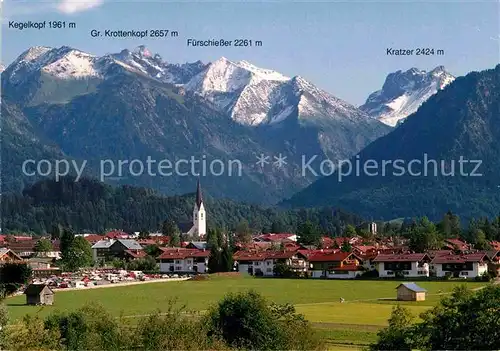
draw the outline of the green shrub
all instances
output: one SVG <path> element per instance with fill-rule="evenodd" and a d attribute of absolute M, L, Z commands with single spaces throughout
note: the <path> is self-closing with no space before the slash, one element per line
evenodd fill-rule
<path fill-rule="evenodd" d="M 225 341 L 230 347 L 251 350 L 311 350 L 320 349 L 323 345 L 309 324 L 302 315 L 296 314 L 293 305 L 269 305 L 265 299 L 254 291 L 249 292 L 227 295 L 218 305 L 211 308 L 206 319 L 209 335 L 218 337 Z"/>

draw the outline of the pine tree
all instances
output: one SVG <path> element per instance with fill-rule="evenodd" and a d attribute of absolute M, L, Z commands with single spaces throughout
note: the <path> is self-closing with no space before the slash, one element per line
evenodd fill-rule
<path fill-rule="evenodd" d="M 53 225 L 51 229 L 51 240 L 56 240 L 60 239 L 63 233 L 63 229 L 61 225 L 59 224 L 55 224 L 57 225 Z"/>
<path fill-rule="evenodd" d="M 298 239 L 298 243 L 305 245 L 319 245 L 321 239 L 321 235 L 317 227 L 311 221 L 307 220 L 300 224 L 297 231 Z"/>
<path fill-rule="evenodd" d="M 175 231 L 172 235 L 168 236 L 170 237 L 169 245 L 172 247 L 180 247 L 181 245 L 181 237 L 179 232 L 177 231 Z"/>
<path fill-rule="evenodd" d="M 242 220 L 237 225 L 235 230 L 236 240 L 241 243 L 248 243 L 252 241 L 251 228 L 250 230 L 249 224 L 247 220 Z"/>
<path fill-rule="evenodd" d="M 233 269 L 234 261 L 233 263 L 232 251 L 229 245 L 225 245 L 222 251 L 221 256 L 221 262 L 220 271 L 223 272 L 231 272 Z"/>
<path fill-rule="evenodd" d="M 218 246 L 217 245 L 213 245 L 210 250 L 210 254 L 208 262 L 208 267 L 209 273 L 215 273 L 220 271 L 222 261 L 222 257 L 221 252 Z"/>
<path fill-rule="evenodd" d="M 169 236 L 169 237 L 177 233 L 180 233 L 180 231 L 177 225 L 173 220 L 168 220 L 168 219 L 164 221 L 162 225 L 162 234 L 165 236 Z"/>
<path fill-rule="evenodd" d="M 60 242 L 60 249 L 63 260 L 67 257 L 71 246 L 75 238 L 75 235 L 71 228 L 64 228 L 63 231 Z"/>
<path fill-rule="evenodd" d="M 148 239 L 150 238 L 150 234 L 147 230 L 143 229 L 139 234 L 138 238 L 141 239 Z"/>

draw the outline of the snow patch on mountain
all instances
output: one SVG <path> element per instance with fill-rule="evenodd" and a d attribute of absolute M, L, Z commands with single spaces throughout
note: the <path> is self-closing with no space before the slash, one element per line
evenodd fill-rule
<path fill-rule="evenodd" d="M 142 45 L 131 51 L 126 49 L 117 54 L 111 54 L 110 57 L 131 67 L 143 73 L 163 82 L 180 85 L 187 83 L 190 79 L 207 67 L 207 65 L 199 61 L 193 63 L 173 64 L 165 62 L 159 54 L 153 54 L 148 48 Z"/>
<path fill-rule="evenodd" d="M 260 68 L 246 61 L 233 62 L 224 57 L 222 57 L 212 63 L 202 72 L 185 85 L 186 90 L 195 92 L 210 101 L 220 110 L 231 115 L 232 118 L 242 124 L 249 125 L 259 125 L 268 119 L 270 112 L 282 99 L 280 90 L 283 84 L 289 82 L 290 78 L 275 71 Z M 283 111 L 276 111 L 280 120 L 284 119 Z"/>
<path fill-rule="evenodd" d="M 105 79 L 107 75 L 107 69 L 115 63 L 127 70 L 147 75 L 162 82 L 182 85 L 186 83 L 194 76 L 207 67 L 200 60 L 193 63 L 177 64 L 170 64 L 162 60 L 160 55 L 151 53 L 145 46 L 140 46 L 132 51 L 126 49 L 118 53 L 98 57 L 66 46 L 55 48 L 37 46 L 29 49 L 20 55 L 7 69 L 9 73 L 7 78 L 11 83 L 18 85 L 34 73 L 39 72 L 64 80 L 97 77 Z"/>
<path fill-rule="evenodd" d="M 417 111 L 420 106 L 432 96 L 452 82 L 454 81 L 455 77 L 448 73 L 443 66 L 439 66 L 429 72 L 415 68 L 412 68 L 404 72 L 400 71 L 395 72 L 388 75 L 381 90 L 375 92 L 370 95 L 365 103 L 359 108 L 371 116 L 392 127 L 396 126 L 398 122 Z"/>
<path fill-rule="evenodd" d="M 62 79 L 76 79 L 92 77 L 96 77 L 100 75 L 95 66 L 96 58 L 95 56 L 76 50 L 72 50 L 58 58 L 58 60 L 49 64 L 42 68 L 42 71 L 55 77 Z"/>
<path fill-rule="evenodd" d="M 60 48 L 34 47 L 26 51 L 7 69 L 9 82 L 23 90 L 22 81 L 28 81 L 32 75 L 40 72 L 62 80 L 76 80 L 88 78 L 108 79 L 123 69 L 146 76 L 164 83 L 174 84 L 187 92 L 199 95 L 211 103 L 213 107 L 226 114 L 235 121 L 243 125 L 254 126 L 281 123 L 292 116 L 300 122 L 317 121 L 321 123 L 331 121 L 365 121 L 370 119 L 364 112 L 318 88 L 304 78 L 297 76 L 290 78 L 276 71 L 258 67 L 247 61 L 231 61 L 224 57 L 208 64 L 197 61 L 193 63 L 173 64 L 164 61 L 160 55 L 153 53 L 143 45 L 131 50 L 125 49 L 120 52 L 99 57 L 65 46 Z"/>
<path fill-rule="evenodd" d="M 298 118 L 302 120 L 323 119 L 338 119 L 347 118 L 351 119 L 368 118 L 366 115 L 351 105 L 337 98 L 318 88 L 300 76 L 291 78 L 272 70 L 260 68 L 246 61 L 233 62 L 223 57 L 211 64 L 202 72 L 185 85 L 186 90 L 197 93 L 213 103 L 220 110 L 230 115 L 232 119 L 243 125 L 255 126 L 265 124 L 273 124 L 282 122 L 294 114 L 298 114 Z"/>

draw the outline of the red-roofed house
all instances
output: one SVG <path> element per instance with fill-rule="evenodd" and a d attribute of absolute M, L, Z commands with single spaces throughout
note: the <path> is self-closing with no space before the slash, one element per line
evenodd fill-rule
<path fill-rule="evenodd" d="M 236 252 L 233 256 L 233 260 L 235 261 L 238 271 L 242 273 L 247 273 L 253 275 L 259 271 L 264 273 L 266 271 L 264 262 L 267 256 L 266 251 L 246 251 L 242 250 Z"/>
<path fill-rule="evenodd" d="M 437 277 L 446 277 L 444 276 L 457 277 L 474 278 L 483 274 L 488 271 L 488 265 L 491 261 L 486 252 L 478 252 L 474 253 L 457 255 L 453 254 L 435 256 L 432 262 Z"/>
<path fill-rule="evenodd" d="M 16 240 L 7 242 L 6 245 L 7 247 L 23 258 L 28 258 L 34 255 L 35 253 L 35 246 L 37 242 L 37 240 L 29 239 L 31 240 L 25 240 L 23 239 L 18 241 L 17 238 Z"/>
<path fill-rule="evenodd" d="M 236 250 L 255 251 L 264 251 L 270 249 L 275 244 L 271 242 L 251 242 L 249 243 L 235 243 L 234 247 L 235 246 Z"/>
<path fill-rule="evenodd" d="M 148 255 L 147 254 L 145 251 L 141 250 L 133 250 L 129 249 L 124 251 L 124 258 L 127 260 L 135 260 L 139 259 L 144 258 Z"/>
<path fill-rule="evenodd" d="M 105 239 L 105 236 L 96 234 L 83 234 L 84 239 L 87 241 L 92 245 L 100 241 Z"/>
<path fill-rule="evenodd" d="M 498 277 L 500 277 L 500 250 L 492 250 L 488 252 L 491 261 L 489 265 L 489 269 L 487 269 L 491 272 L 496 272 Z"/>
<path fill-rule="evenodd" d="M 471 245 L 459 239 L 445 239 L 445 244 L 443 248 L 444 249 L 454 250 L 457 249 L 460 251 L 467 251 L 472 249 Z"/>
<path fill-rule="evenodd" d="M 318 249 L 310 250 L 304 249 L 302 250 L 298 250 L 299 254 L 300 253 L 308 259 L 314 255 L 322 253 L 327 254 L 327 253 L 331 254 L 335 253 L 340 252 L 340 249 Z"/>
<path fill-rule="evenodd" d="M 337 252 L 320 252 L 314 254 L 308 258 L 311 265 L 310 271 L 313 278 L 345 279 L 352 279 L 361 273 L 361 259 L 353 253 L 343 252 L 339 251 Z"/>
<path fill-rule="evenodd" d="M 307 272 L 307 258 L 298 251 L 285 250 L 278 251 L 267 250 L 269 251 L 238 251 L 232 256 L 239 272 L 246 273 L 253 275 L 274 276 L 276 264 L 281 263 L 286 265 L 291 268 L 294 272 L 301 273 Z"/>
<path fill-rule="evenodd" d="M 379 254 L 373 261 L 379 273 L 379 277 L 396 277 L 400 275 L 404 277 L 428 277 L 430 272 L 429 263 L 431 260 L 429 256 L 425 253 L 408 253 L 404 254 Z"/>
<path fill-rule="evenodd" d="M 130 235 L 124 232 L 119 230 L 114 230 L 116 231 L 111 231 L 107 233 L 106 233 L 105 237 L 109 239 L 128 239 Z"/>
<path fill-rule="evenodd" d="M 11 249 L 5 248 L 0 248 L 0 264 L 2 264 L 8 262 L 21 262 L 22 260 L 22 258 L 13 251 Z"/>
<path fill-rule="evenodd" d="M 327 249 L 340 248 L 346 242 L 350 244 L 351 245 L 355 245 L 361 242 L 363 240 L 359 237 L 327 237 L 325 236 L 321 238 L 321 246 L 322 248 Z"/>
<path fill-rule="evenodd" d="M 500 251 L 500 241 L 491 241 L 490 244 L 491 248 L 496 251 Z"/>
<path fill-rule="evenodd" d="M 210 251 L 208 250 L 191 249 L 181 248 L 162 248 L 163 252 L 157 259 L 160 264 L 160 272 L 165 273 L 206 273 L 208 270 L 208 262 Z"/>
<path fill-rule="evenodd" d="M 34 238 L 30 235 L 31 236 L 26 235 L 23 235 L 19 236 L 13 236 L 13 239 L 18 242 L 21 241 L 30 241 Z"/>

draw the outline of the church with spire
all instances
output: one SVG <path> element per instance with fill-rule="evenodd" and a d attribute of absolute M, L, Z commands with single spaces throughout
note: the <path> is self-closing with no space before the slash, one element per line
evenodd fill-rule
<path fill-rule="evenodd" d="M 204 205 L 200 182 L 198 179 L 197 186 L 195 203 L 193 209 L 193 218 L 191 223 L 187 223 L 179 225 L 180 228 L 184 235 L 188 236 L 192 238 L 204 238 L 206 235 L 206 213 Z"/>

